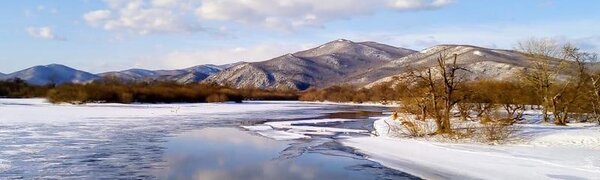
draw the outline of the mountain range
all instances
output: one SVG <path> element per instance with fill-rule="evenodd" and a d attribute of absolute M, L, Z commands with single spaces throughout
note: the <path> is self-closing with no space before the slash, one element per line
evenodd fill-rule
<path fill-rule="evenodd" d="M 23 80 L 30 84 L 39 85 L 52 84 L 75 83 L 88 83 L 100 78 L 99 76 L 86 72 L 74 69 L 63 65 L 55 64 L 49 64 L 51 65 L 40 66 L 36 66 L 29 68 L 5 75 L 1 76 L 0 79 L 3 80 L 14 79 L 18 78 Z"/>
<path fill-rule="evenodd" d="M 340 39 L 303 51 L 287 54 L 264 61 L 254 62 L 242 62 L 224 65 L 200 65 L 184 69 L 172 70 L 156 70 L 134 69 L 93 74 L 56 64 L 34 67 L 8 74 L 0 74 L 0 80 L 20 78 L 31 84 L 41 85 L 45 84 L 82 83 L 87 83 L 104 78 L 112 78 L 128 82 L 153 81 L 172 81 L 184 84 L 205 82 L 240 87 L 273 88 L 290 88 L 300 90 L 304 90 L 311 87 L 325 87 L 333 85 L 344 84 L 354 85 L 358 87 L 368 87 L 378 83 L 389 81 L 393 77 L 408 71 L 413 68 L 428 67 L 434 66 L 436 57 L 451 58 L 455 53 L 458 57 L 458 64 L 469 69 L 471 73 L 470 78 L 477 79 L 483 78 L 504 79 L 529 66 L 525 55 L 517 51 L 486 48 L 468 45 L 438 45 L 419 51 L 372 42 L 355 42 L 348 40 Z"/>
<path fill-rule="evenodd" d="M 219 66 L 213 65 L 198 65 L 190 68 L 174 70 L 154 70 L 156 71 L 141 69 L 132 69 L 121 71 L 116 71 L 97 74 L 102 77 L 112 77 L 122 81 L 132 82 L 139 81 L 174 81 L 182 84 L 199 82 L 211 75 L 219 72 L 225 68 Z"/>

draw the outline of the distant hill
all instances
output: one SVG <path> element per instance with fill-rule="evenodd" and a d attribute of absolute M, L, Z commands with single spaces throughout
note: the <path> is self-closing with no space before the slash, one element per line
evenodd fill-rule
<path fill-rule="evenodd" d="M 527 59 L 525 55 L 516 51 L 508 50 L 492 49 L 468 45 L 438 45 L 396 60 L 391 61 L 379 67 L 366 71 L 361 74 L 347 79 L 350 84 L 364 85 L 383 82 L 391 80 L 395 76 L 411 70 L 422 68 L 432 67 L 438 65 L 436 60 L 441 55 L 447 59 L 452 59 L 455 53 L 457 56 L 457 63 L 471 71 L 467 77 L 471 79 L 505 79 L 510 77 L 524 68 L 528 67 Z"/>
<path fill-rule="evenodd" d="M 239 87 L 276 88 L 289 88 L 302 90 L 312 87 L 322 87 L 338 83 L 345 78 L 384 64 L 388 62 L 416 52 L 413 50 L 390 46 L 373 42 L 361 42 L 357 43 L 348 40 L 340 39 L 322 45 L 311 49 L 281 56 L 265 61 L 260 62 L 244 63 L 234 66 L 216 74 L 212 75 L 204 81 L 231 85 Z"/>
<path fill-rule="evenodd" d="M 125 81 L 133 82 L 162 80 L 163 81 L 173 81 L 181 83 L 196 83 L 201 81 L 205 79 L 205 78 L 222 70 L 222 68 L 218 66 L 212 65 L 200 65 L 184 69 L 172 70 L 156 70 L 156 71 L 141 69 L 131 69 L 122 71 L 118 71 L 102 73 L 98 74 L 99 76 L 104 77 L 110 77 Z"/>
<path fill-rule="evenodd" d="M 26 69 L 2 76 L 0 79 L 5 80 L 15 79 L 18 78 L 23 80 L 30 84 L 38 85 L 53 84 L 76 83 L 87 83 L 100 78 L 99 76 L 86 72 L 74 69 L 63 65 L 55 64 L 49 64 L 51 65 L 40 66 L 36 66 Z"/>

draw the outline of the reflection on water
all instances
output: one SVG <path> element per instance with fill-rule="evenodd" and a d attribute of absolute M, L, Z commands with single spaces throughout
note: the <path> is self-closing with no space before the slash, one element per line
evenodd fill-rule
<path fill-rule="evenodd" d="M 277 141 L 258 136 L 235 128 L 206 128 L 201 130 L 191 131 L 168 139 L 164 156 L 167 162 L 167 168 L 157 170 L 152 173 L 160 179 L 217 179 L 221 180 L 234 179 L 340 179 L 407 179 L 408 175 L 381 166 L 377 164 L 358 157 L 351 157 L 350 153 L 336 150 L 330 143 L 312 142 Z M 310 144 L 315 145 L 313 151 L 308 151 Z"/>

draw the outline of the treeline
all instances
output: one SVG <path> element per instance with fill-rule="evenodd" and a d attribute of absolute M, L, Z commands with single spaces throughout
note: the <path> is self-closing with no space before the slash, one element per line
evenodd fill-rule
<path fill-rule="evenodd" d="M 298 96 L 296 91 L 286 90 L 266 90 L 251 88 L 245 88 L 241 89 L 213 84 L 180 84 L 173 82 L 155 82 L 133 83 L 126 83 L 108 80 L 104 81 L 100 81 L 88 84 L 66 84 L 55 86 L 38 86 L 28 85 L 20 80 L 12 80 L 14 81 L 0 82 L 0 96 L 16 98 L 43 97 L 53 103 L 71 103 L 75 104 L 88 103 L 191 103 L 214 102 L 241 102 L 244 100 L 297 100 Z"/>
<path fill-rule="evenodd" d="M 357 88 L 353 86 L 345 85 L 341 85 L 333 86 L 321 89 L 311 88 L 301 93 L 299 99 L 302 101 L 320 101 L 343 102 L 352 102 L 357 103 L 370 102 L 374 102 L 386 104 L 395 101 L 399 101 L 399 96 L 402 90 L 401 88 L 397 88 L 390 83 L 385 83 L 369 88 Z"/>
<path fill-rule="evenodd" d="M 0 81 L 0 97 L 17 98 L 26 98 L 45 97 L 50 89 L 54 88 L 54 85 L 41 86 L 29 85 L 24 81 L 20 79 L 12 79 L 14 80 Z"/>
<path fill-rule="evenodd" d="M 414 99 L 425 98 L 421 96 L 429 94 L 423 89 L 417 89 L 412 84 L 396 79 L 397 80 L 379 84 L 368 88 L 357 88 L 353 86 L 332 86 L 327 88 L 319 89 L 312 88 L 305 91 L 300 94 L 299 99 L 303 101 L 320 101 L 343 102 L 350 102 L 357 103 L 372 102 L 385 104 L 406 102 Z M 466 82 L 460 87 L 460 91 L 457 91 L 457 98 L 460 98 L 462 103 L 472 103 L 495 104 L 499 105 L 506 104 L 540 105 L 541 101 L 532 87 L 519 81 L 496 80 L 491 79 L 487 80 L 479 80 Z"/>

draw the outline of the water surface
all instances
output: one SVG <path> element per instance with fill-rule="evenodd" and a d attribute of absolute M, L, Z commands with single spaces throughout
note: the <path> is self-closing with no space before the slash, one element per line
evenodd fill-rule
<path fill-rule="evenodd" d="M 330 154 L 324 154 L 326 148 L 319 151 L 318 147 L 310 152 L 287 152 L 289 151 L 297 151 L 292 148 L 296 144 L 307 142 L 291 141 L 277 141 L 254 135 L 236 128 L 207 128 L 200 130 L 190 131 L 168 139 L 166 143 L 165 157 L 167 161 L 167 168 L 156 171 L 153 174 L 161 179 L 218 179 L 222 180 L 233 179 L 271 179 L 275 180 L 280 179 L 292 180 L 297 179 L 401 179 L 408 176 L 397 171 L 391 170 L 357 156 L 341 151 Z M 289 157 L 290 153 L 298 155 Z"/>

